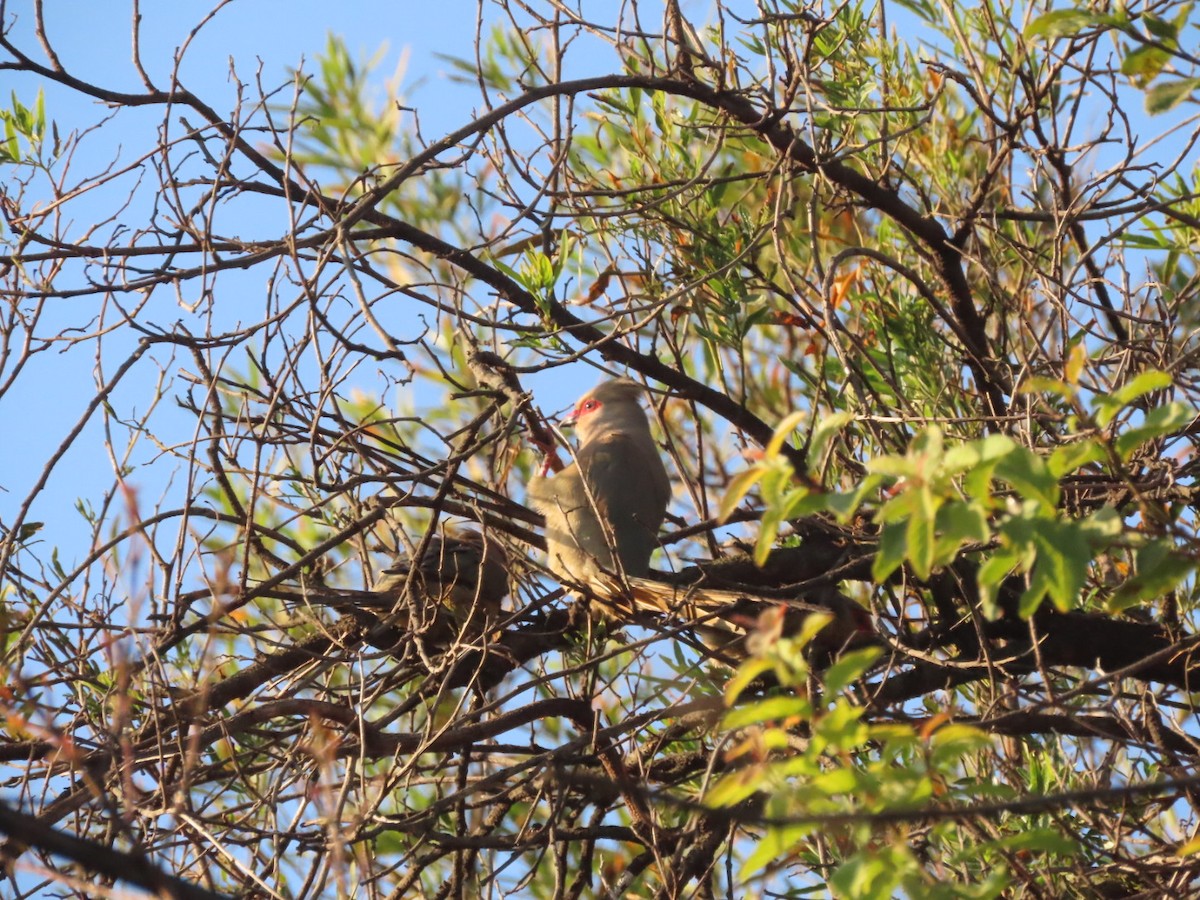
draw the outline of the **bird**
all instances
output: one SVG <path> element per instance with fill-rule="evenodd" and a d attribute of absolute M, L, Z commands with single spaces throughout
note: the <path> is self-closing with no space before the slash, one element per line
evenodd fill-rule
<path fill-rule="evenodd" d="M 439 642 L 459 634 L 475 639 L 495 627 L 501 616 L 501 603 L 509 592 L 508 556 L 497 542 L 472 529 L 447 527 L 429 537 L 419 559 L 402 553 L 381 574 L 371 591 L 393 614 L 391 625 L 426 631 Z M 452 615 L 449 621 L 445 615 L 446 610 Z"/>
<path fill-rule="evenodd" d="M 579 443 L 572 462 L 548 477 L 549 470 L 559 462 L 551 449 L 541 470 L 528 482 L 528 497 L 532 506 L 544 515 L 549 570 L 566 584 L 587 587 L 602 577 L 622 579 L 646 575 L 671 495 L 671 483 L 639 399 L 645 388 L 628 378 L 604 381 L 582 396 L 560 424 L 574 426 Z"/>
<path fill-rule="evenodd" d="M 806 592 L 805 596 L 784 599 L 694 585 L 680 586 L 651 576 L 650 561 L 670 498 L 671 484 L 639 398 L 645 389 L 629 378 L 603 382 L 581 397 L 561 424 L 574 426 L 579 440 L 572 463 L 549 475 L 559 461 L 551 448 L 540 471 L 529 482 L 527 492 L 531 505 L 544 515 L 549 570 L 567 586 L 597 602 L 589 607 L 609 622 L 628 622 L 653 614 L 691 629 L 716 657 L 735 661 L 754 651 L 769 623 L 768 611 L 776 611 L 777 627 L 793 633 L 812 612 L 825 612 L 831 619 L 815 640 L 830 656 L 872 630 L 867 610 L 832 588 Z"/>

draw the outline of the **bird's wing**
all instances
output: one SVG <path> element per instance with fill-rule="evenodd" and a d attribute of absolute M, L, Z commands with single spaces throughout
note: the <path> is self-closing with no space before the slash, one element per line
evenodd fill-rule
<path fill-rule="evenodd" d="M 578 461 L 600 519 L 610 524 L 618 556 L 627 575 L 644 575 L 648 570 L 650 557 L 657 544 L 657 537 L 669 499 L 669 486 L 658 455 L 628 435 L 619 432 L 595 438 L 579 449 Z"/>
<path fill-rule="evenodd" d="M 590 488 L 585 488 L 583 475 L 578 464 L 572 463 L 550 478 L 536 477 L 529 482 L 528 491 L 532 505 L 546 517 L 545 534 L 551 558 L 551 569 L 570 572 L 572 578 L 583 580 L 586 571 L 595 565 L 608 566 L 611 561 L 607 536 L 589 496 Z"/>

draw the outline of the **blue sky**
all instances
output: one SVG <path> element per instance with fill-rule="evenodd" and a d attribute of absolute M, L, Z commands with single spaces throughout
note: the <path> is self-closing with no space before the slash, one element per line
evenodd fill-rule
<path fill-rule="evenodd" d="M 453 68 L 439 56 L 472 57 L 478 8 L 474 2 L 322 4 L 311 0 L 262 0 L 228 3 L 199 29 L 214 3 L 180 0 L 141 4 L 140 61 L 156 88 L 166 88 L 179 56 L 181 83 L 223 115 L 237 103 L 236 81 L 273 88 L 287 81 L 289 69 L 312 71 L 331 34 L 340 35 L 355 58 L 369 58 L 386 46 L 378 77 L 390 77 L 403 57 L 406 100 L 419 108 L 423 133 L 428 141 L 471 120 L 479 103 L 478 90 L 449 77 Z M 4 470 L 0 477 L 0 521 L 9 524 L 50 457 L 65 439 L 96 392 L 96 347 L 87 342 L 63 352 L 54 350 L 34 356 L 0 404 L 0 415 L 7 423 L 23 423 L 21 441 L 6 441 Z M 138 93 L 145 89 L 133 61 L 131 5 L 67 1 L 46 4 L 46 30 L 55 53 L 69 72 L 104 88 Z M 61 549 L 66 566 L 86 552 L 89 531 L 71 508 L 81 496 L 92 502 L 113 482 L 113 464 L 105 452 L 97 414 L 59 464 L 27 520 L 48 522 L 40 536 Z M 86 135 L 71 165 L 73 179 L 134 160 L 148 149 L 163 115 L 161 107 L 120 111 L 117 128 L 111 123 Z M 104 102 L 29 76 L 8 74 L 0 97 L 7 107 L 9 91 L 29 106 L 44 87 L 47 113 L 62 134 L 90 129 L 114 113 Z M 39 325 L 38 334 L 88 326 L 96 312 L 92 299 L 74 303 L 54 302 Z M 93 209 L 105 216 L 122 203 L 121 191 L 101 189 L 72 202 L 69 211 L 78 234 Z M 142 492 L 142 512 L 179 486 L 168 482 L 173 472 L 149 464 L 131 479 Z M 8 6 L 14 43 L 29 52 L 36 50 L 32 3 Z M 154 388 L 143 379 L 125 384 L 113 397 L 118 412 L 144 411 Z M 103 375 L 106 379 L 133 348 L 136 336 L 119 329 L 105 339 Z M 273 218 L 238 223 L 239 233 L 278 237 L 287 225 Z M 171 297 L 146 319 L 166 328 L 180 312 L 171 308 Z M 591 377 L 586 375 L 577 385 L 560 385 L 548 407 L 560 406 Z M 157 426 L 173 413 L 173 390 L 154 415 Z M 265 274 L 252 272 L 245 284 L 261 292 Z M 137 223 L 136 209 L 125 211 L 124 220 Z M 178 415 L 181 427 L 188 428 L 187 416 Z M 167 361 L 180 369 L 184 360 Z"/>
<path fill-rule="evenodd" d="M 211 0 L 141 3 L 140 61 L 157 87 L 168 86 L 179 48 L 186 47 L 180 68 L 181 83 L 223 114 L 237 103 L 236 79 L 253 84 L 258 77 L 269 88 L 285 83 L 289 69 L 304 67 L 311 72 L 331 33 L 342 36 L 352 53 L 365 59 L 386 44 L 388 51 L 378 70 L 381 77 L 392 74 L 402 56 L 408 61 L 404 82 L 407 101 L 419 109 L 424 137 L 431 141 L 471 120 L 480 101 L 475 88 L 450 78 L 452 68 L 441 56 L 471 57 L 476 35 L 476 2 L 319 3 L 314 0 L 249 0 L 225 4 L 196 32 L 214 6 Z M 61 444 L 95 392 L 95 348 L 86 343 L 66 353 L 48 352 L 33 358 L 14 389 L 0 401 L 0 418 L 25 424 L 22 441 L 5 447 L 6 467 L 0 475 L 0 521 L 9 522 L 52 452 Z M 69 71 L 106 87 L 137 92 L 143 89 L 131 53 L 132 20 L 130 4 L 59 0 L 46 4 L 47 32 L 57 53 Z M 112 483 L 112 463 L 101 450 L 103 437 L 93 423 L 50 480 L 54 488 L 39 500 L 33 519 L 54 519 L 61 527 L 77 497 L 94 495 Z M 144 152 L 163 111 L 156 109 L 120 112 L 122 128 L 106 127 L 89 134 L 73 162 L 75 178 Z M 113 114 L 102 102 L 51 85 L 46 88 L 47 111 L 62 132 L 87 129 Z M 596 377 L 582 365 L 575 374 L 531 382 L 544 409 L 559 409 Z M 34 48 L 32 3 L 9 4 L 9 14 L 17 17 L 14 38 L 19 47 Z M 106 378 L 133 346 L 134 335 L 114 333 L 103 348 Z M 167 489 L 166 473 L 148 468 L 141 471 L 147 508 Z M 116 398 L 119 410 L 143 410 L 151 391 L 134 382 Z M 3 85 L 31 104 L 40 85 L 34 78 L 9 74 Z M 585 10 L 599 21 L 612 21 L 622 5 L 614 0 L 589 1 Z M 85 224 L 90 202 L 114 200 L 102 191 L 74 202 L 69 209 L 77 225 Z M 84 300 L 75 312 L 67 303 L 55 307 L 53 314 L 81 317 L 68 323 L 81 328 L 95 313 Z M 282 234 L 286 223 L 269 220 L 239 223 L 243 233 Z M 888 6 L 889 22 L 914 44 L 916 33 L 896 3 Z M 707 23 L 712 9 L 708 0 L 684 3 L 684 12 L 697 24 Z M 595 62 L 595 73 L 612 66 L 612 56 L 581 53 L 572 56 L 583 69 Z M 159 297 L 156 324 L 169 326 L 177 312 L 169 307 L 173 298 Z M 44 535 L 58 547 L 81 549 L 64 531 Z M 1144 134 L 1159 133 L 1166 120 L 1146 120 Z M 255 272 L 246 283 L 260 291 L 264 276 Z M 0 90 L 0 102 L 7 103 L 8 91 Z M 494 15 L 494 6 L 486 4 L 485 14 Z"/>

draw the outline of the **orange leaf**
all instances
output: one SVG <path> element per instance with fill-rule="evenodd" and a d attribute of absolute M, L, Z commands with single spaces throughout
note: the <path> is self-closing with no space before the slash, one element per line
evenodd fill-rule
<path fill-rule="evenodd" d="M 775 311 L 772 315 L 773 323 L 789 327 L 805 328 L 808 324 L 807 320 L 795 314 L 781 311 Z"/>
<path fill-rule="evenodd" d="M 855 267 L 854 269 L 839 277 L 833 283 L 830 300 L 835 305 L 840 305 L 845 298 L 853 284 L 858 280 L 859 274 L 859 268 Z"/>
<path fill-rule="evenodd" d="M 920 730 L 920 736 L 923 740 L 927 740 L 934 732 L 944 724 L 951 720 L 949 714 L 943 712 L 936 715 L 927 720 Z"/>
<path fill-rule="evenodd" d="M 601 272 L 586 294 L 585 302 L 589 304 L 594 302 L 599 296 L 603 294 L 614 272 L 611 266 Z"/>

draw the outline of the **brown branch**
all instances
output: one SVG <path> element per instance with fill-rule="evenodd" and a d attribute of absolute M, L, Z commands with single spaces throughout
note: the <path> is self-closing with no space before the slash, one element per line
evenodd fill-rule
<path fill-rule="evenodd" d="M 176 900 L 231 900 L 229 895 L 207 890 L 163 871 L 151 863 L 142 852 L 117 850 L 98 842 L 84 839 L 50 827 L 35 817 L 21 812 L 0 800 L 0 831 L 15 840 L 49 854 L 66 858 L 105 877 L 134 884 L 165 898 Z"/>

